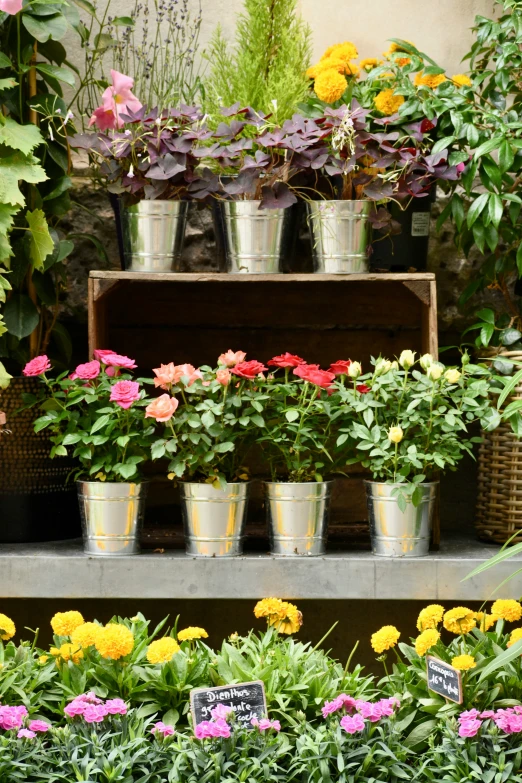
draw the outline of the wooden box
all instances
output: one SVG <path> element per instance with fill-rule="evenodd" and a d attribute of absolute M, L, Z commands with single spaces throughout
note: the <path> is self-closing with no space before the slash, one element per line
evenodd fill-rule
<path fill-rule="evenodd" d="M 406 348 L 437 356 L 437 312 L 435 276 L 431 273 L 342 275 L 298 274 L 248 276 L 213 273 L 145 273 L 92 271 L 89 280 L 89 331 L 90 353 L 96 348 L 110 349 L 136 359 L 141 375 L 150 375 L 152 368 L 167 362 L 216 365 L 218 354 L 230 349 L 247 351 L 247 358 L 265 362 L 275 355 L 288 351 L 324 367 L 339 359 L 359 360 L 368 370 L 370 356 L 393 358 Z M 355 476 L 336 485 L 332 515 L 332 539 L 366 545 L 368 538 L 364 492 L 361 477 Z M 165 530 L 166 520 L 179 519 L 179 510 L 172 489 L 165 480 L 158 482 L 151 494 L 151 522 L 157 532 L 154 541 L 180 541 L 179 533 Z M 262 511 L 255 502 L 252 507 L 253 533 L 263 547 Z"/>

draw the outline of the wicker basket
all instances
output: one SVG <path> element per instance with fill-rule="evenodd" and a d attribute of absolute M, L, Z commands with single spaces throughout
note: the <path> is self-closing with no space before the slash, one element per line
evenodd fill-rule
<path fill-rule="evenodd" d="M 476 527 L 479 539 L 504 545 L 517 531 L 521 531 L 512 542 L 522 542 L 522 440 L 514 435 L 509 424 L 502 423 L 495 431 L 482 433 L 484 440 L 479 449 L 478 466 L 478 495 L 476 517 Z M 515 388 L 512 394 L 506 401 L 506 405 L 516 399 L 522 399 L 522 385 Z M 500 355 L 522 361 L 522 351 L 503 351 Z"/>
<path fill-rule="evenodd" d="M 43 541 L 77 537 L 81 534 L 75 484 L 66 480 L 76 464 L 71 458 L 49 459 L 51 444 L 47 430 L 34 433 L 34 421 L 42 412 L 37 408 L 23 410 L 22 393 L 38 393 L 40 386 L 39 378 L 16 377 L 0 395 L 0 407 L 7 415 L 7 428 L 10 432 L 0 434 L 0 543 Z"/>

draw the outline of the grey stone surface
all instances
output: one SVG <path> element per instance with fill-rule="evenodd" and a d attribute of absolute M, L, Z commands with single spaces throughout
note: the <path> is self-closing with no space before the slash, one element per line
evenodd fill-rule
<path fill-rule="evenodd" d="M 440 551 L 423 558 L 390 560 L 374 557 L 370 552 L 349 552 L 333 553 L 321 558 L 295 559 L 279 559 L 266 555 L 252 554 L 233 559 L 197 559 L 185 556 L 184 552 L 148 553 L 140 556 L 103 559 L 84 555 L 79 541 L 31 545 L 0 545 L 0 594 L 5 598 L 93 598 L 190 599 L 253 599 L 276 592 L 290 599 L 443 600 L 484 600 L 494 597 L 495 588 L 522 564 L 522 554 L 465 582 L 464 577 L 496 552 L 496 548 L 464 538 L 449 538 L 444 541 Z M 509 594 L 521 592 L 519 577 L 508 588 Z"/>

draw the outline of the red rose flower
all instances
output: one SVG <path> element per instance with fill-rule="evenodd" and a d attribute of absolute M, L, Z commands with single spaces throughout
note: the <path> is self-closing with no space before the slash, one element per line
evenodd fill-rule
<path fill-rule="evenodd" d="M 251 380 L 267 369 L 262 363 L 255 360 L 251 360 L 247 362 L 240 362 L 230 369 L 231 372 L 239 377 Z"/>
<path fill-rule="evenodd" d="M 287 352 L 284 353 L 284 354 L 274 357 L 269 361 L 267 362 L 268 366 L 274 366 L 280 368 L 286 368 L 297 367 L 300 365 L 306 364 L 305 360 L 296 355 L 293 355 Z"/>
<path fill-rule="evenodd" d="M 308 364 L 304 363 L 304 364 L 299 365 L 294 369 L 293 374 L 301 378 L 306 380 L 306 377 L 311 370 L 319 370 L 320 368 L 318 364 Z"/>
<path fill-rule="evenodd" d="M 351 364 L 351 360 L 339 360 L 332 364 L 329 369 L 330 372 L 334 373 L 335 376 L 346 375 L 348 374 L 348 369 Z"/>
<path fill-rule="evenodd" d="M 321 370 L 318 365 L 308 365 L 304 364 L 294 369 L 294 374 L 308 382 L 326 389 L 330 387 L 331 383 L 335 380 L 335 376 L 333 372 Z"/>
<path fill-rule="evenodd" d="M 364 384 L 357 384 L 356 389 L 359 393 L 364 394 L 365 394 L 371 391 L 370 387 Z"/>

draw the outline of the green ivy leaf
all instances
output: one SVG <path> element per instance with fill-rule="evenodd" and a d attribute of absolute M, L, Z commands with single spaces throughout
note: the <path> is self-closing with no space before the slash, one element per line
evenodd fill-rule
<path fill-rule="evenodd" d="M 29 155 L 37 146 L 44 143 L 44 139 L 39 130 L 36 126 L 31 124 L 21 125 L 10 117 L 6 117 L 4 124 L 0 126 L 0 144 L 6 145 L 14 150 L 18 150 L 25 155 Z"/>
<path fill-rule="evenodd" d="M 31 183 L 38 183 L 47 180 L 48 178 L 44 170 L 39 163 L 37 158 L 31 155 L 25 156 L 21 152 L 17 152 L 12 155 L 0 157 L 0 203 L 25 206 L 25 199 L 19 187 L 19 180 Z"/>
<path fill-rule="evenodd" d="M 28 211 L 26 217 L 30 230 L 30 241 L 29 246 L 31 259 L 35 268 L 39 270 L 43 269 L 44 265 L 44 260 L 54 251 L 54 245 L 43 210 L 37 209 L 32 212 Z"/>

